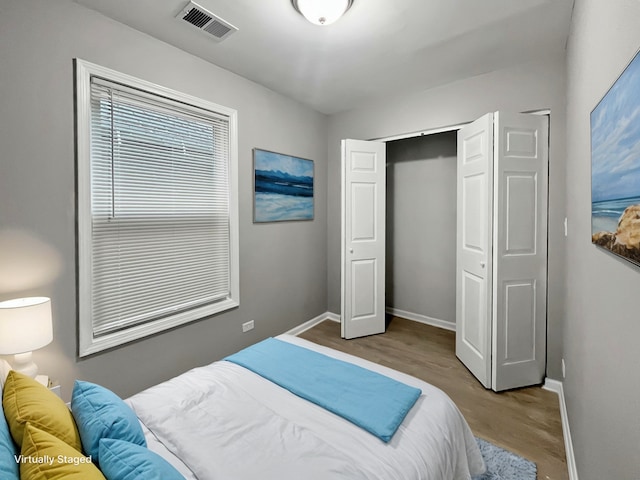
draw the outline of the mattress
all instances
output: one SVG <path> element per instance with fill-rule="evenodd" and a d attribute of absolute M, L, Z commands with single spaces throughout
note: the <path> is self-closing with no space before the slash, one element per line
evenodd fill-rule
<path fill-rule="evenodd" d="M 300 398 L 239 365 L 223 361 L 200 367 L 134 395 L 127 400 L 141 421 L 149 447 L 176 467 L 186 478 L 203 480 L 224 478 L 238 480 L 259 478 L 284 480 L 301 478 L 322 480 L 341 479 L 465 480 L 484 471 L 484 464 L 473 435 L 459 410 L 444 392 L 425 382 L 397 371 L 288 335 L 282 335 L 277 338 L 372 370 L 422 390 L 422 394 L 391 440 L 386 443 L 346 420 L 314 404 Z"/>

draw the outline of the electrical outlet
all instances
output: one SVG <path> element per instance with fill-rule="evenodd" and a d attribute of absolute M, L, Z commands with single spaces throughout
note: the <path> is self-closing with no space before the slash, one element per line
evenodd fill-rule
<path fill-rule="evenodd" d="M 242 329 L 243 333 L 247 332 L 253 329 L 255 325 L 254 324 L 254 320 L 251 320 L 242 324 Z"/>
<path fill-rule="evenodd" d="M 565 362 L 564 358 L 561 359 L 561 363 L 562 375 L 563 379 L 567 377 L 566 376 Z"/>
<path fill-rule="evenodd" d="M 566 238 L 568 235 L 568 219 L 569 218 L 565 217 L 564 222 L 564 234 Z"/>

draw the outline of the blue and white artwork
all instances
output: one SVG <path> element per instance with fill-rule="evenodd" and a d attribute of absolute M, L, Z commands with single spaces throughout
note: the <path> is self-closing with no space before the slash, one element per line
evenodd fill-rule
<path fill-rule="evenodd" d="M 254 148 L 254 222 L 269 222 L 303 220 L 313 220 L 314 212 L 314 161 Z"/>
<path fill-rule="evenodd" d="M 592 201 L 592 242 L 635 263 L 640 263 L 640 57 L 638 53 L 591 113 Z"/>

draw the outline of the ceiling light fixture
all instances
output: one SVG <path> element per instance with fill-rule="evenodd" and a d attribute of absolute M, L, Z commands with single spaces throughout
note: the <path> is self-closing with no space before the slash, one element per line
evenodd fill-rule
<path fill-rule="evenodd" d="M 335 22 L 351 7 L 353 0 L 291 0 L 294 8 L 306 18 L 310 22 L 317 25 L 325 26 Z"/>

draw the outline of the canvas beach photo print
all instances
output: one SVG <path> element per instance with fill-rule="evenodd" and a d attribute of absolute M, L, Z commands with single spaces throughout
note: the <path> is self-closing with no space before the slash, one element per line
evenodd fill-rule
<path fill-rule="evenodd" d="M 591 113 L 592 201 L 592 242 L 640 266 L 640 53 L 631 62 Z"/>

